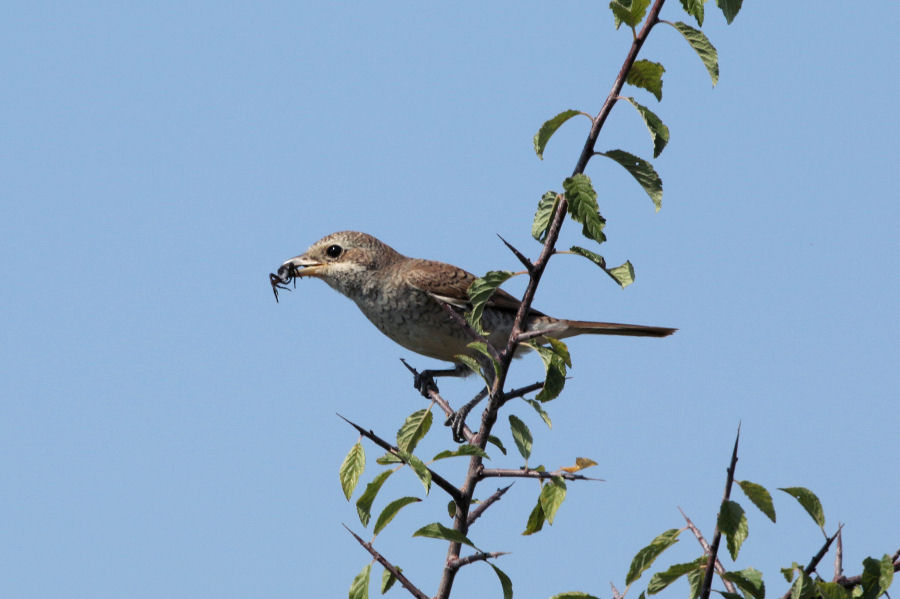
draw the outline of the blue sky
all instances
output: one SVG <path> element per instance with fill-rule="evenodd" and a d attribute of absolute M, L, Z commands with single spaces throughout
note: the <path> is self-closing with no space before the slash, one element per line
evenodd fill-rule
<path fill-rule="evenodd" d="M 537 199 L 571 172 L 587 130 L 574 119 L 551 140 L 543 162 L 534 157 L 530 138 L 545 119 L 568 107 L 597 112 L 628 47 L 630 32 L 614 30 L 605 3 L 189 3 L 29 3 L 7 6 L 1 30 L 0 238 L 4 342 L 0 347 L 0 593 L 5 597 L 340 597 L 369 558 L 340 525 L 364 532 L 338 485 L 337 468 L 356 437 L 335 412 L 391 437 L 408 414 L 424 406 L 398 359 L 438 367 L 381 337 L 350 302 L 315 280 L 274 302 L 265 275 L 327 233 L 348 228 L 371 232 L 405 254 L 452 262 L 475 272 L 518 267 L 495 233 L 536 256 L 529 225 Z M 667 122 L 673 139 L 655 164 L 666 186 L 660 213 L 621 167 L 596 159 L 589 165 L 610 240 L 601 250 L 610 262 L 633 261 L 638 282 L 623 292 L 586 260 L 564 255 L 553 259 L 535 305 L 558 316 L 680 327 L 669 340 L 589 338 L 570 341 L 575 363 L 565 395 L 550 405 L 551 432 L 524 403 L 513 408 L 536 435 L 533 462 L 555 468 L 589 455 L 604 483 L 572 485 L 554 525 L 533 537 L 520 537 L 538 485 L 521 480 L 471 533 L 479 547 L 513 552 L 497 562 L 513 579 L 518 597 L 543 597 L 574 588 L 608 598 L 610 580 L 622 589 L 631 555 L 661 531 L 680 526 L 679 505 L 710 535 L 736 427 L 743 423 L 738 476 L 770 487 L 808 486 L 823 500 L 829 532 L 843 521 L 846 570 L 855 574 L 863 557 L 894 552 L 900 544 L 897 405 L 898 319 L 897 163 L 896 3 L 880 3 L 863 19 L 832 7 L 747 2 L 732 27 L 708 4 L 706 32 L 719 50 L 721 78 L 715 90 L 697 57 L 671 27 L 655 29 L 641 56 L 666 65 L 662 104 L 640 90 L 627 90 Z M 823 537 L 794 501 L 779 492 L 777 527 L 748 505 L 751 532 L 738 565 L 762 568 L 772 594 L 785 591 L 777 568 L 810 559 Z M 420 525 L 443 518 L 446 501 L 436 490 L 426 502 L 405 508 L 376 543 L 428 593 L 435 592 L 444 543 L 408 537 Z M 634 110 L 623 104 L 615 108 L 597 146 L 651 156 L 652 144 Z M 501 596 L 494 573 L 483 564 L 468 567 L 458 579 L 459 596 Z M 376 506 L 422 489 L 410 476 L 394 475 Z M 477 390 L 475 378 L 441 384 L 445 396 L 458 404 Z M 531 356 L 514 364 L 513 385 L 540 376 L 540 362 Z M 437 426 L 421 447 L 426 457 L 449 445 L 449 434 Z M 686 536 L 661 565 L 694 558 L 699 548 Z M 560 245 L 579 243 L 579 226 L 568 225 Z M 450 479 L 462 475 L 462 461 L 441 467 Z M 662 17 L 688 20 L 671 0 Z M 518 466 L 517 458 L 491 455 L 495 466 Z"/>

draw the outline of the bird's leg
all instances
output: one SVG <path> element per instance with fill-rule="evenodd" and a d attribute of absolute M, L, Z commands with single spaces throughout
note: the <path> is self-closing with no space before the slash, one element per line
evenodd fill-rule
<path fill-rule="evenodd" d="M 465 419 L 473 408 L 483 399 L 488 395 L 488 390 L 486 386 L 471 400 L 465 404 L 445 421 L 445 425 L 450 427 L 452 432 L 453 438 L 456 443 L 463 443 L 466 439 L 463 433 L 465 426 Z"/>
<path fill-rule="evenodd" d="M 424 397 L 429 398 L 429 393 L 431 390 L 438 391 L 434 378 L 439 377 L 463 377 L 468 375 L 469 371 L 465 365 L 457 365 L 453 368 L 445 369 L 431 369 L 425 370 L 420 373 L 410 366 L 406 361 L 401 359 L 405 366 L 413 373 L 414 379 L 414 386 Z"/>

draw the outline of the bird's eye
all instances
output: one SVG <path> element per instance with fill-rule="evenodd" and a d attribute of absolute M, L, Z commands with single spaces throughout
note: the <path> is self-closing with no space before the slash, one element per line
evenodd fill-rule
<path fill-rule="evenodd" d="M 333 258 L 338 258 L 342 254 L 343 250 L 342 246 L 336 245 L 332 245 L 327 248 L 325 252 L 328 257 Z"/>

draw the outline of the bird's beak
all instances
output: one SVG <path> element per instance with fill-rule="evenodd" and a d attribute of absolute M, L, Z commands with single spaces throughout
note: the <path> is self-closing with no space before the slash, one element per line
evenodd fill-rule
<path fill-rule="evenodd" d="M 293 279 L 308 276 L 319 276 L 319 273 L 325 265 L 315 260 L 309 258 L 304 254 L 290 259 L 284 262 L 277 271 L 277 275 L 284 284 Z"/>

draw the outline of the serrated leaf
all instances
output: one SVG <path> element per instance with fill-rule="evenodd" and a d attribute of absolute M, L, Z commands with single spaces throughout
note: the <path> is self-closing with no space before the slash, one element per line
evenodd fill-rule
<path fill-rule="evenodd" d="M 719 529 L 726 537 L 729 552 L 733 560 L 736 560 L 738 553 L 743 542 L 747 537 L 748 533 L 748 524 L 743 508 L 736 502 L 729 500 L 723 500 L 718 516 L 717 525 Z"/>
<path fill-rule="evenodd" d="M 417 457 L 411 453 L 400 451 L 400 455 L 404 462 L 411 468 L 422 483 L 427 494 L 429 493 L 432 480 L 431 474 L 427 466 Z"/>
<path fill-rule="evenodd" d="M 700 596 L 701 587 L 704 577 L 704 571 L 699 569 L 687 573 L 687 578 L 690 590 L 689 599 L 696 599 Z"/>
<path fill-rule="evenodd" d="M 397 579 L 389 570 L 385 569 L 384 568 L 382 576 L 381 589 L 381 594 L 385 594 L 393 585 Z M 396 567 L 397 571 L 402 572 L 402 568 Z"/>
<path fill-rule="evenodd" d="M 818 579 L 815 583 L 818 590 L 823 599 L 850 599 L 851 595 L 849 591 L 838 583 L 832 582 L 826 582 Z"/>
<path fill-rule="evenodd" d="M 653 62 L 646 60 L 636 60 L 633 64 L 626 78 L 627 83 L 646 90 L 650 92 L 660 101 L 662 96 L 662 75 L 666 69 L 659 63 Z"/>
<path fill-rule="evenodd" d="M 583 225 L 582 234 L 586 237 L 602 244 L 606 239 L 603 230 L 605 226 L 605 219 L 600 215 L 597 200 L 597 194 L 592 185 L 590 178 L 583 174 L 577 174 L 564 181 L 563 185 L 568 205 L 568 212 L 575 221 Z"/>
<path fill-rule="evenodd" d="M 365 453 L 361 443 L 357 442 L 350 450 L 340 466 L 339 475 L 341 486 L 347 500 L 349 500 L 365 467 Z"/>
<path fill-rule="evenodd" d="M 597 265 L 605 270 L 606 270 L 606 263 L 604 257 L 594 252 L 578 246 L 571 246 L 569 251 L 574 254 L 582 256 L 590 260 Z"/>
<path fill-rule="evenodd" d="M 535 506 L 529 515 L 526 525 L 526 528 L 522 535 L 531 535 L 541 530 L 545 521 L 545 517 L 539 497 Z"/>
<path fill-rule="evenodd" d="M 661 553 L 676 542 L 681 531 L 677 529 L 670 529 L 659 535 L 648 545 L 640 550 L 634 557 L 630 566 L 626 579 L 626 585 L 629 585 L 639 578 L 643 572 L 647 570 Z"/>
<path fill-rule="evenodd" d="M 451 457 L 470 456 L 477 455 L 486 459 L 490 459 L 487 453 L 479 447 L 468 444 L 464 444 L 459 446 L 457 450 L 445 450 L 434 456 L 433 461 L 435 461 Z"/>
<path fill-rule="evenodd" d="M 656 211 L 660 211 L 663 191 L 662 182 L 658 174 L 649 162 L 641 158 L 622 150 L 610 150 L 601 154 L 615 161 L 625 168 L 635 179 L 641 186 L 651 199 L 656 207 Z"/>
<path fill-rule="evenodd" d="M 615 26 L 617 30 L 623 22 L 631 28 L 635 28 L 643 19 L 646 13 L 646 10 L 649 5 L 649 0 L 612 0 L 609 6 L 613 13 L 615 21 Z"/>
<path fill-rule="evenodd" d="M 481 326 L 481 320 L 484 308 L 487 303 L 498 287 L 515 273 L 508 271 L 489 271 L 483 277 L 475 279 L 466 291 L 472 304 L 471 310 L 466 313 L 466 318 L 470 325 L 477 331 L 483 333 Z"/>
<path fill-rule="evenodd" d="M 374 500 L 383 484 L 393 472 L 393 470 L 385 470 L 377 475 L 366 487 L 363 493 L 357 501 L 356 506 L 360 520 L 363 526 L 366 527 L 371 517 L 371 507 Z"/>
<path fill-rule="evenodd" d="M 574 466 L 564 467 L 560 469 L 570 473 L 574 473 L 587 468 L 597 465 L 597 462 L 591 459 L 582 457 L 577 457 L 576 462 Z"/>
<path fill-rule="evenodd" d="M 825 518 L 823 509 L 821 503 L 816 495 L 811 491 L 803 487 L 791 487 L 787 488 L 778 488 L 787 493 L 796 499 L 819 526 L 820 528 L 824 528 L 825 522 Z"/>
<path fill-rule="evenodd" d="M 698 26 L 702 27 L 704 18 L 704 4 L 706 0 L 681 0 L 681 3 L 686 13 L 694 17 L 697 21 Z"/>
<path fill-rule="evenodd" d="M 783 576 L 788 584 L 794 580 L 794 575 L 796 571 L 802 571 L 803 568 L 796 562 L 793 562 L 791 568 L 779 568 Z"/>
<path fill-rule="evenodd" d="M 513 599 L 513 592 L 511 579 L 505 573 L 492 563 L 488 562 L 491 567 L 493 568 L 499 579 L 501 584 L 504 599 Z"/>
<path fill-rule="evenodd" d="M 597 597 L 584 592 L 571 591 L 555 595 L 549 599 L 598 599 Z"/>
<path fill-rule="evenodd" d="M 470 356 L 463 354 L 456 354 L 454 357 L 473 372 L 479 376 L 484 382 L 486 386 L 490 386 L 490 382 L 486 376 L 478 361 Z"/>
<path fill-rule="evenodd" d="M 562 359 L 566 366 L 571 367 L 572 363 L 570 354 L 566 344 L 560 340 L 550 337 L 544 337 L 556 355 Z"/>
<path fill-rule="evenodd" d="M 705 34 L 699 30 L 679 21 L 671 24 L 677 29 L 696 52 L 707 69 L 712 81 L 713 87 L 717 84 L 719 73 L 718 58 L 717 51 Z"/>
<path fill-rule="evenodd" d="M 535 152 L 540 159 L 543 159 L 543 153 L 549 140 L 562 124 L 577 115 L 582 114 L 579 110 L 569 109 L 558 114 L 544 123 L 535 135 L 533 140 Z"/>
<path fill-rule="evenodd" d="M 509 421 L 513 438 L 519 452 L 527 462 L 531 452 L 533 439 L 529 429 L 526 424 L 514 415 L 509 415 Z"/>
<path fill-rule="evenodd" d="M 546 375 L 543 387 L 536 397 L 537 401 L 544 403 L 552 400 L 559 396 L 564 387 L 566 378 L 566 367 L 565 357 L 557 353 L 553 348 L 553 346 L 547 347 L 541 345 L 535 340 L 528 340 L 527 345 L 536 351 L 540 357 L 544 365 Z M 568 352 L 564 355 L 568 357 Z"/>
<path fill-rule="evenodd" d="M 875 599 L 879 597 L 888 589 L 891 584 L 893 576 L 893 564 L 890 555 L 884 555 L 880 560 L 872 557 L 868 557 L 863 560 L 863 570 L 861 584 L 863 592 L 862 599 Z"/>
<path fill-rule="evenodd" d="M 544 194 L 539 202 L 537 210 L 534 217 L 532 228 L 532 236 L 538 241 L 543 243 L 545 239 L 557 207 L 559 200 L 559 194 L 554 191 L 549 191 Z"/>
<path fill-rule="evenodd" d="M 423 527 L 413 533 L 412 537 L 423 537 L 446 540 L 452 542 L 461 543 L 471 547 L 475 548 L 474 544 L 464 535 L 460 532 L 449 528 L 437 522 L 434 522 Z"/>
<path fill-rule="evenodd" d="M 733 583 L 744 592 L 745 596 L 748 595 L 756 599 L 764 599 L 765 595 L 765 586 L 761 572 L 753 568 L 746 568 L 742 570 L 726 572 L 723 576 L 724 579 Z"/>
<path fill-rule="evenodd" d="M 376 535 L 380 533 L 383 529 L 394 517 L 402 508 L 409 504 L 422 501 L 419 498 L 406 496 L 395 500 L 390 503 L 384 508 L 379 516 L 373 529 L 373 533 Z"/>
<path fill-rule="evenodd" d="M 488 442 L 496 446 L 500 450 L 503 455 L 508 454 L 500 439 L 493 435 L 489 435 Z"/>
<path fill-rule="evenodd" d="M 651 595 L 659 593 L 679 578 L 684 575 L 704 568 L 708 559 L 704 556 L 691 562 L 676 564 L 672 565 L 666 570 L 662 572 L 658 572 L 653 575 L 647 587 L 647 593 Z"/>
<path fill-rule="evenodd" d="M 761 485 L 748 481 L 737 481 L 746 496 L 752 501 L 754 505 L 768 517 L 773 523 L 776 522 L 776 515 L 772 498 L 769 492 Z"/>
<path fill-rule="evenodd" d="M 401 458 L 392 453 L 388 452 L 376 459 L 376 463 L 380 465 L 387 465 L 402 464 L 403 462 Z"/>
<path fill-rule="evenodd" d="M 742 4 L 742 0 L 717 0 L 717 5 L 722 11 L 727 23 L 731 24 L 741 8 Z"/>
<path fill-rule="evenodd" d="M 556 512 L 564 501 L 566 494 L 566 486 L 564 481 L 561 477 L 553 476 L 548 483 L 543 485 L 540 494 L 539 499 L 543 513 L 548 523 L 552 525 Z"/>
<path fill-rule="evenodd" d="M 492 365 L 495 378 L 500 376 L 501 365 L 494 357 L 489 350 L 485 342 L 478 341 L 467 343 L 467 346 L 483 355 L 489 360 Z"/>
<path fill-rule="evenodd" d="M 398 446 L 402 451 L 412 453 L 418 443 L 427 433 L 430 429 L 432 423 L 433 417 L 430 409 L 421 409 L 408 416 L 403 424 L 397 433 L 397 442 Z"/>
<path fill-rule="evenodd" d="M 792 585 L 790 593 L 791 599 L 813 599 L 816 589 L 815 584 L 811 577 L 806 574 L 801 568 L 799 572 L 799 575 Z"/>
<path fill-rule="evenodd" d="M 527 399 L 525 401 L 534 408 L 546 424 L 547 424 L 548 428 L 552 428 L 552 423 L 550 418 L 548 414 L 542 407 L 540 403 L 537 400 Z"/>
<path fill-rule="evenodd" d="M 635 276 L 634 268 L 630 261 L 626 261 L 623 265 L 609 269 L 605 269 L 608 275 L 620 285 L 623 289 L 634 282 Z"/>
<path fill-rule="evenodd" d="M 362 570 L 353 580 L 349 592 L 349 599 L 368 599 L 368 591 L 371 569 L 371 563 L 368 563 Z"/>
<path fill-rule="evenodd" d="M 637 102 L 633 97 L 626 97 L 625 99 L 635 108 L 643 120 L 650 133 L 654 146 L 654 158 L 658 157 L 667 144 L 670 138 L 670 133 L 668 128 L 654 112 Z"/>

